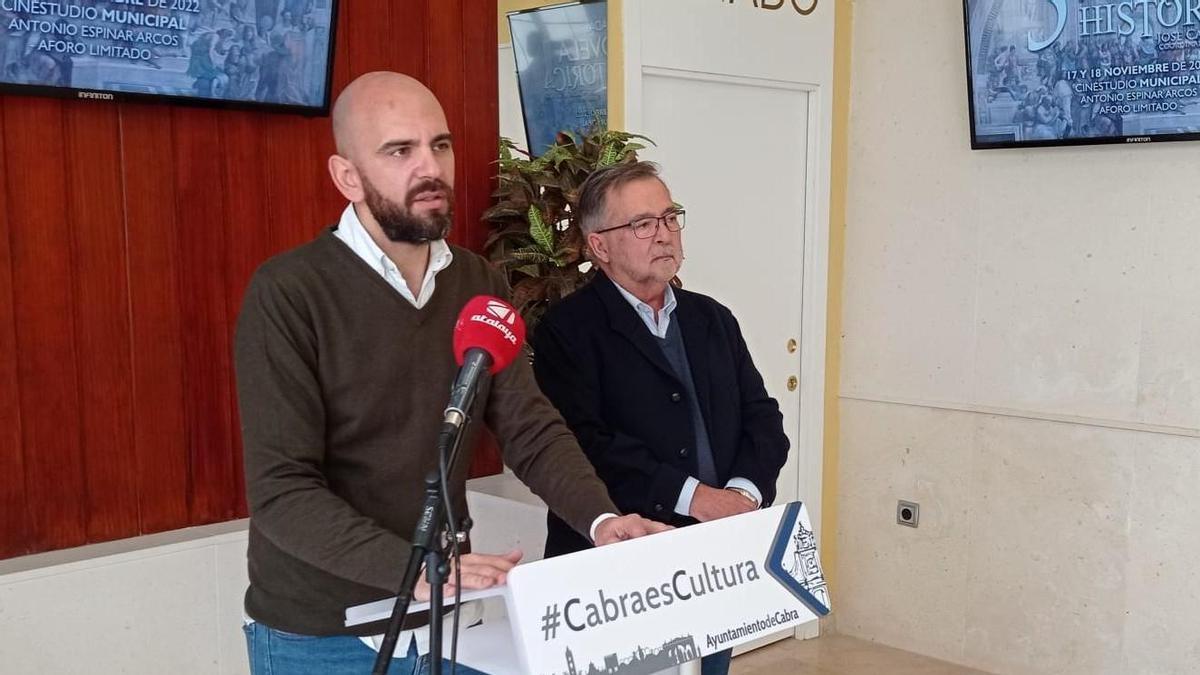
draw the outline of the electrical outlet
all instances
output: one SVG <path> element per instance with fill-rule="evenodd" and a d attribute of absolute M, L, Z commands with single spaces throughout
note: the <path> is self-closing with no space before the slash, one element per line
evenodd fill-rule
<path fill-rule="evenodd" d="M 917 528 L 919 523 L 919 504 L 914 502 L 899 500 L 897 505 L 896 518 L 897 524 Z"/>

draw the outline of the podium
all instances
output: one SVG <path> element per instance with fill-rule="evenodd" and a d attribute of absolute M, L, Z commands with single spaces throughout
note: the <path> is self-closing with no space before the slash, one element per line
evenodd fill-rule
<path fill-rule="evenodd" d="M 502 606 L 505 617 L 485 619 L 483 625 L 460 631 L 458 662 L 493 675 L 588 675 L 592 673 L 642 675 L 664 672 L 699 672 L 696 659 L 785 630 L 830 613 L 830 601 L 809 516 L 802 502 L 792 503 L 555 558 L 519 565 L 510 572 L 505 586 L 463 594 L 463 601 L 480 600 Z M 391 614 L 394 598 L 349 608 L 346 612 L 346 626 L 376 621 Z M 415 603 L 410 612 L 428 608 Z"/>

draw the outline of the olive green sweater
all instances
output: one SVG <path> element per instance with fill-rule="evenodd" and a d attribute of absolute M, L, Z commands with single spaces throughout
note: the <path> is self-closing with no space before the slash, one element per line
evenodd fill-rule
<path fill-rule="evenodd" d="M 479 256 L 455 246 L 453 263 L 438 274 L 436 292 L 421 310 L 405 300 L 328 229 L 314 241 L 268 260 L 255 274 L 246 293 L 236 331 L 235 360 L 250 516 L 248 615 L 276 629 L 310 635 L 381 633 L 381 623 L 345 628 L 345 608 L 396 594 L 410 550 L 409 542 L 423 501 L 423 477 L 436 466 L 436 439 L 457 367 L 452 352 L 452 330 L 461 307 L 476 294 L 506 295 L 505 281 Z M 617 511 L 562 418 L 538 390 L 526 359 L 520 358 L 480 389 L 450 485 L 456 514 L 466 514 L 465 481 L 481 420 L 498 438 L 506 464 L 567 523 L 584 534 L 599 514 Z"/>

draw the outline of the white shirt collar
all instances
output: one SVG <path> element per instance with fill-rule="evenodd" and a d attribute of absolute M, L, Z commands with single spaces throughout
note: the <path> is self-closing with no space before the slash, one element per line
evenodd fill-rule
<path fill-rule="evenodd" d="M 430 241 L 430 257 L 419 295 L 414 297 L 395 264 L 374 241 L 358 217 L 353 204 L 349 204 L 344 211 L 334 234 L 374 270 L 378 273 L 403 297 L 419 309 L 427 303 L 435 290 L 435 275 L 450 265 L 453 259 L 453 252 L 444 239 Z"/>
<path fill-rule="evenodd" d="M 613 284 L 624 298 L 636 311 L 652 334 L 659 338 L 665 338 L 671 320 L 671 316 L 676 308 L 677 302 L 672 288 L 668 283 L 664 296 L 664 304 L 657 320 L 653 308 L 635 296 L 610 278 Z"/>

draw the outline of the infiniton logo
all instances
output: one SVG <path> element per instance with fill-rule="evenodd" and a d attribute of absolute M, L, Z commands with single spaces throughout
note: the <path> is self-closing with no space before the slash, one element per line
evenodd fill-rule
<path fill-rule="evenodd" d="M 515 312 L 507 305 L 501 302 L 493 301 L 489 301 L 487 305 L 487 312 L 494 317 L 509 324 L 510 326 L 515 324 Z"/>

